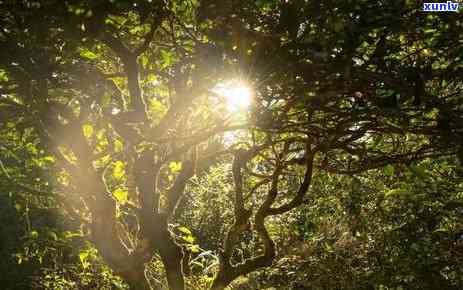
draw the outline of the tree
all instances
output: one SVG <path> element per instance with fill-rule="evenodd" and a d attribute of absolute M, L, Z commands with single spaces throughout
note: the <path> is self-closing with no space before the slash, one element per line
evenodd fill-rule
<path fill-rule="evenodd" d="M 272 265 L 277 248 L 264 222 L 301 206 L 307 201 L 313 172 L 353 175 L 387 165 L 456 154 L 462 150 L 461 45 L 458 40 L 461 23 L 456 15 L 423 15 L 415 5 L 406 2 L 390 5 L 360 1 L 347 2 L 263 1 L 133 1 L 50 1 L 2 3 L 0 115 L 3 133 L 9 130 L 15 137 L 32 133 L 34 143 L 53 164 L 52 189 L 66 214 L 84 224 L 89 238 L 107 264 L 134 289 L 155 288 L 145 276 L 145 266 L 157 253 L 163 263 L 170 289 L 185 289 L 185 254 L 172 227 L 180 201 L 191 178 L 208 173 L 211 167 L 221 162 L 230 163 L 232 187 L 233 221 L 223 241 L 219 265 L 210 289 L 223 289 L 238 277 Z M 233 114 L 227 111 L 216 88 L 229 79 L 243 79 L 254 89 L 253 104 L 249 111 Z M 252 257 L 240 260 L 235 253 L 244 234 L 256 234 L 260 240 Z M 26 184 L 10 177 L 13 182 L 40 193 L 31 180 Z M 15 168 L 15 163 L 8 163 L 2 172 L 7 178 Z M 225 134 L 232 134 L 234 142 L 226 142 Z"/>

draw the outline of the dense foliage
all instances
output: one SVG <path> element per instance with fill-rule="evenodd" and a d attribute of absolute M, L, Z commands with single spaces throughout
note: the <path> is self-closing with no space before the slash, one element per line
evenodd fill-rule
<path fill-rule="evenodd" d="M 270 0 L 248 1 L 193 0 L 183 1 L 119 0 L 106 1 L 20 0 L 0 2 L 0 151 L 1 285 L 7 289 L 352 289 L 463 289 L 463 46 L 461 13 L 425 13 L 416 1 L 340 1 Z M 243 90 L 252 95 L 248 103 L 236 99 Z"/>

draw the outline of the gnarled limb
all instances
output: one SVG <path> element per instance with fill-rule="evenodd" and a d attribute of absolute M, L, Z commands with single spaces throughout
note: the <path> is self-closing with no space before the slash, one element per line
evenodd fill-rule
<path fill-rule="evenodd" d="M 244 275 L 263 267 L 270 266 L 275 258 L 276 254 L 275 244 L 269 235 L 265 226 L 265 218 L 271 215 L 280 214 L 288 211 L 302 204 L 304 197 L 310 186 L 312 174 L 314 153 L 310 151 L 308 145 L 306 151 L 306 169 L 303 182 L 299 187 L 298 191 L 291 201 L 279 207 L 275 208 L 271 207 L 275 200 L 278 194 L 278 180 L 284 166 L 282 160 L 289 147 L 285 143 L 285 148 L 278 158 L 276 166 L 271 178 L 271 185 L 264 201 L 257 210 L 253 220 L 253 228 L 257 233 L 263 245 L 263 254 L 246 260 L 239 264 L 233 265 L 230 263 L 231 255 L 241 233 L 246 230 L 252 211 L 244 209 L 242 197 L 242 182 L 241 169 L 245 164 L 253 155 L 248 152 L 243 151 L 239 151 L 234 160 L 233 169 L 235 185 L 235 222 L 229 230 L 225 239 L 224 250 L 221 254 L 220 261 L 219 270 L 211 286 L 210 290 L 219 290 L 223 289 L 239 276 Z"/>

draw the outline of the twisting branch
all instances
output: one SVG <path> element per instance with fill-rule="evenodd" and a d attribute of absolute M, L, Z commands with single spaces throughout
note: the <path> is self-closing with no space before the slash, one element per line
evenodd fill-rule
<path fill-rule="evenodd" d="M 304 200 L 304 197 L 310 186 L 311 182 L 314 163 L 314 152 L 308 151 L 306 153 L 306 162 L 305 166 L 306 166 L 304 177 L 302 184 L 300 185 L 298 191 L 291 201 L 276 208 L 269 207 L 267 211 L 267 215 L 277 215 L 282 214 L 291 210 L 302 204 Z"/>
<path fill-rule="evenodd" d="M 195 166 L 193 161 L 188 160 L 182 163 L 182 168 L 180 172 L 176 178 L 172 187 L 168 190 L 166 195 L 167 201 L 167 212 L 169 216 L 173 215 L 178 202 L 183 194 L 187 183 L 190 178 L 194 175 L 195 168 L 193 167 Z"/>
<path fill-rule="evenodd" d="M 245 167 L 246 163 L 258 154 L 261 149 L 265 148 L 268 145 L 266 144 L 260 146 L 256 146 L 248 150 L 243 149 L 235 151 L 234 155 L 235 155 L 232 167 L 232 170 L 235 188 L 234 193 L 234 200 L 233 200 L 235 220 L 228 232 L 224 242 L 224 247 L 220 257 L 220 269 L 214 283 L 221 283 L 231 276 L 235 269 L 230 263 L 231 256 L 236 243 L 241 233 L 250 228 L 249 220 L 252 214 L 251 210 L 245 208 L 244 203 L 242 177 L 243 179 L 241 170 Z"/>
<path fill-rule="evenodd" d="M 235 190 L 234 211 L 235 217 L 241 216 L 244 211 L 243 187 L 243 183 L 242 179 L 243 179 L 241 170 L 244 166 L 244 163 L 247 161 L 245 157 L 246 153 L 245 151 L 238 151 L 235 156 L 232 167 L 233 178 L 234 182 Z"/>
<path fill-rule="evenodd" d="M 284 167 L 282 160 L 289 148 L 289 143 L 285 143 L 283 151 L 277 156 L 277 163 L 271 179 L 271 185 L 266 197 L 266 198 L 259 208 L 254 218 L 253 228 L 258 233 L 259 237 L 263 244 L 263 254 L 246 260 L 242 263 L 235 266 L 231 276 L 234 279 L 239 276 L 249 273 L 259 268 L 271 265 L 276 254 L 275 246 L 273 241 L 269 235 L 264 223 L 266 217 L 270 215 L 269 211 L 278 194 L 278 181 Z"/>
<path fill-rule="evenodd" d="M 138 197 L 143 217 L 147 217 L 152 215 L 158 210 L 158 206 L 155 202 L 156 189 L 157 181 L 157 177 L 159 173 L 160 168 L 159 164 L 155 163 L 153 150 L 144 150 L 136 160 L 134 166 L 134 173 L 136 186 L 138 190 Z"/>
<path fill-rule="evenodd" d="M 278 194 L 278 180 L 284 169 L 284 164 L 283 160 L 289 149 L 289 143 L 285 142 L 282 152 L 278 155 L 275 169 L 271 177 L 271 185 L 265 200 L 258 209 L 254 218 L 253 227 L 256 231 L 263 244 L 264 252 L 262 255 L 249 259 L 237 265 L 231 265 L 230 260 L 235 246 L 241 233 L 249 228 L 249 221 L 252 211 L 244 208 L 243 189 L 243 185 L 241 169 L 245 167 L 246 163 L 259 153 L 262 148 L 256 151 L 255 148 L 248 150 L 237 150 L 232 168 L 235 186 L 235 198 L 234 202 L 235 210 L 235 222 L 228 232 L 221 255 L 219 272 L 215 278 L 211 289 L 223 289 L 223 287 L 239 276 L 243 275 L 262 267 L 269 266 L 272 262 L 275 256 L 275 246 L 266 229 L 264 223 L 266 217 L 270 215 L 269 211 Z"/>
<path fill-rule="evenodd" d="M 108 33 L 103 33 L 102 37 L 102 41 L 116 53 L 116 55 L 120 58 L 124 65 L 124 70 L 126 74 L 128 83 L 128 89 L 130 94 L 131 100 L 132 109 L 137 113 L 132 116 L 135 118 L 137 117 L 142 119 L 138 121 L 147 120 L 147 115 L 145 103 L 142 94 L 140 87 L 139 80 L 139 67 L 137 61 L 137 55 L 131 51 L 123 44 L 121 40 L 115 37 Z"/>

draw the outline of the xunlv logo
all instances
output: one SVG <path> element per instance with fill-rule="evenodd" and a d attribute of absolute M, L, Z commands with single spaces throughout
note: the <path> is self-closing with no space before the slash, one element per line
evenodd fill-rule
<path fill-rule="evenodd" d="M 445 3 L 424 3 L 423 6 L 423 11 L 428 12 L 443 11 L 456 12 L 458 11 L 459 3 L 448 1 Z"/>

